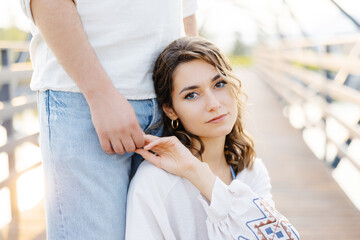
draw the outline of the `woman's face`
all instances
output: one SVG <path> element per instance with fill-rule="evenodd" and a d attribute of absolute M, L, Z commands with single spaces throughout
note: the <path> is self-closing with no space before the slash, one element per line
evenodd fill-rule
<path fill-rule="evenodd" d="M 168 117 L 173 120 L 178 119 L 187 131 L 202 138 L 217 137 L 225 136 L 230 133 L 235 123 L 238 114 L 236 101 L 232 93 L 230 85 L 223 79 L 219 75 L 214 66 L 202 60 L 194 60 L 179 65 L 175 70 L 173 76 L 173 89 L 172 96 L 173 108 L 163 108 Z"/>

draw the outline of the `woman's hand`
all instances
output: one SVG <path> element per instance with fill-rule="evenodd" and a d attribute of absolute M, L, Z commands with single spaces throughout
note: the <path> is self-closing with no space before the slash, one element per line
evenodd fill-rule
<path fill-rule="evenodd" d="M 175 136 L 167 137 L 158 137 L 150 135 L 145 135 L 145 145 L 143 149 L 137 149 L 135 152 L 143 156 L 147 160 L 151 162 L 156 166 L 170 173 L 188 179 L 211 203 L 212 192 L 216 178 L 215 176 L 207 164 L 198 160 Z"/>
<path fill-rule="evenodd" d="M 200 162 L 175 136 L 167 137 L 160 137 L 149 135 L 145 135 L 145 146 L 141 149 L 137 149 L 135 152 L 139 154 L 147 160 L 151 162 L 156 166 L 168 172 L 178 176 L 188 178 L 188 175 L 191 174 L 196 166 L 196 164 Z M 148 151 L 151 150 L 152 152 Z"/>

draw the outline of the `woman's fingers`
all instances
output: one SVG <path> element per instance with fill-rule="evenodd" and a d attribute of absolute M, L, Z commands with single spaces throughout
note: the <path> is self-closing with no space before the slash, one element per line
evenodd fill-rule
<path fill-rule="evenodd" d="M 152 141 L 148 144 L 144 146 L 145 151 L 146 150 L 149 150 L 153 148 L 155 146 L 157 146 L 165 144 L 168 142 L 168 138 L 167 137 L 163 137 L 161 138 L 153 139 L 153 141 Z"/>
<path fill-rule="evenodd" d="M 160 137 L 148 134 L 146 135 L 144 135 L 144 139 L 149 142 L 151 142 L 155 140 L 160 138 Z"/>
<path fill-rule="evenodd" d="M 160 138 L 161 137 L 159 137 L 152 135 L 143 135 L 144 139 L 145 139 L 145 143 L 143 147 L 147 146 L 148 144 Z"/>
<path fill-rule="evenodd" d="M 151 152 L 155 152 L 158 156 L 162 156 L 163 154 L 168 155 L 173 152 L 177 149 L 173 147 L 177 144 L 177 138 L 175 137 L 159 137 L 150 135 L 146 135 L 144 136 L 146 143 L 146 145 L 142 149 L 146 151 L 151 150 Z"/>
<path fill-rule="evenodd" d="M 158 157 L 152 153 L 146 150 L 142 149 L 136 149 L 135 152 L 139 154 L 145 159 L 153 163 L 154 165 L 159 166 L 160 161 Z"/>

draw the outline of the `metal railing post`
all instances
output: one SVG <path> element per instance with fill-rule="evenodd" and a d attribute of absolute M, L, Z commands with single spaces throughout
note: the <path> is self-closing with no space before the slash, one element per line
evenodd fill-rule
<path fill-rule="evenodd" d="M 12 218 L 9 230 L 9 235 L 11 235 L 14 240 L 18 239 L 18 231 L 17 227 L 19 219 L 19 211 L 17 201 L 17 193 L 16 178 L 9 184 L 11 211 L 11 216 Z M 0 101 L 8 102 L 12 100 L 12 95 L 11 82 L 2 85 L 0 92 Z M 1 60 L 2 70 L 7 70 L 10 66 L 10 53 L 11 53 L 10 49 L 1 49 Z M 15 155 L 13 149 L 6 153 L 8 154 L 9 172 L 10 175 L 16 172 L 15 164 Z M 12 118 L 10 119 L 6 119 L 2 124 L 6 130 L 7 134 L 7 139 L 12 137 L 14 131 Z"/>
<path fill-rule="evenodd" d="M 360 165 L 348 148 L 352 144 L 352 140 L 360 137 L 360 120 L 356 123 L 347 123 L 340 113 L 331 107 L 336 104 L 336 101 L 347 103 L 351 105 L 360 106 L 360 91 L 355 87 L 345 85 L 345 77 L 352 74 L 359 75 L 360 60 L 358 58 L 360 53 L 359 34 L 353 34 L 334 38 L 318 43 L 314 43 L 305 39 L 302 41 L 297 40 L 293 41 L 285 41 L 284 51 L 280 53 L 280 60 L 277 53 L 278 48 L 262 48 L 262 52 L 259 52 L 257 61 L 260 65 L 259 69 L 260 73 L 266 76 L 273 83 L 269 86 L 276 86 L 275 90 L 290 104 L 293 102 L 286 92 L 288 89 L 294 97 L 294 102 L 303 101 L 313 101 L 316 106 L 323 112 L 322 120 L 317 122 L 311 123 L 311 126 L 322 128 L 325 135 L 324 154 L 323 158 L 332 168 L 336 168 L 340 162 L 342 158 L 348 159 L 356 170 L 360 171 Z M 328 127 L 333 130 L 337 127 L 328 121 L 333 119 L 344 127 L 344 131 L 348 131 L 349 135 L 342 143 L 338 143 L 331 134 L 326 131 Z M 333 47 L 339 45 L 344 46 L 350 44 L 354 44 L 350 52 L 335 53 Z M 282 90 L 278 83 L 279 78 L 278 73 L 288 75 Z M 328 147 L 330 144 L 336 148 L 337 153 L 334 157 L 329 155 Z M 335 82 L 332 72 L 337 72 L 337 77 L 342 70 L 340 81 Z M 319 52 L 308 50 L 310 47 L 319 49 Z M 291 81 L 297 77 L 301 82 Z M 284 61 L 279 65 L 274 63 L 279 61 Z"/>

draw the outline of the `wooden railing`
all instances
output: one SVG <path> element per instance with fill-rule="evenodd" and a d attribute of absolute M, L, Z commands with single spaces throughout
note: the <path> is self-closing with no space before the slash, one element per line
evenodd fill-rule
<path fill-rule="evenodd" d="M 348 148 L 352 141 L 356 139 L 360 140 L 360 123 L 359 119 L 351 125 L 347 122 L 338 114 L 331 110 L 330 105 L 337 102 L 352 104 L 359 115 L 360 109 L 360 93 L 359 89 L 360 83 L 360 34 L 345 36 L 338 36 L 328 40 L 315 42 L 308 39 L 304 39 L 296 41 L 283 41 L 280 45 L 269 47 L 264 46 L 257 48 L 254 55 L 256 69 L 261 78 L 267 82 L 289 105 L 300 105 L 303 109 L 306 103 L 310 102 L 318 107 L 321 111 L 321 117 L 316 122 L 312 121 L 305 117 L 306 120 L 303 129 L 316 126 L 321 129 L 326 137 L 325 144 L 324 158 L 331 166 L 335 168 L 343 157 L 347 158 L 352 164 L 354 168 L 360 171 L 360 164 L 359 157 L 349 153 Z M 329 120 L 335 121 L 347 130 L 348 138 L 344 141 L 340 143 L 331 138 L 326 130 L 326 126 Z M 333 159 L 328 159 L 326 150 L 329 143 L 336 147 L 337 153 Z M 353 76 L 357 77 L 358 84 L 353 84 L 349 83 L 348 78 Z"/>
<path fill-rule="evenodd" d="M 28 57 L 29 44 L 25 42 L 8 42 L 0 41 L 1 58 L 0 81 L 0 120 L 1 124 L 6 130 L 7 140 L 4 146 L 0 146 L 0 153 L 6 152 L 8 156 L 8 164 L 9 168 L 8 173 L 8 177 L 4 180 L 0 182 L 0 189 L 4 188 L 8 188 L 10 192 L 11 214 L 11 225 L 16 226 L 19 219 L 19 214 L 17 194 L 17 186 L 16 181 L 22 174 L 40 165 L 40 162 L 37 163 L 20 172 L 16 171 L 15 164 L 15 149 L 24 142 L 31 142 L 38 146 L 38 132 L 28 135 L 16 131 L 13 126 L 13 119 L 14 115 L 22 112 L 27 109 L 36 109 L 36 94 L 30 92 L 27 94 L 19 96 L 18 90 L 20 85 L 23 87 L 28 88 L 32 72 L 31 63 L 25 62 Z M 8 235 L 15 239 L 18 239 L 17 228 L 15 227 L 8 229 L 12 232 Z"/>

